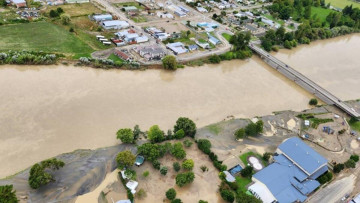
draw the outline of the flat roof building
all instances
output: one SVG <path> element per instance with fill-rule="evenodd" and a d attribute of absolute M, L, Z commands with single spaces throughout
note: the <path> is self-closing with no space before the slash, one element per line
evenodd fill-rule
<path fill-rule="evenodd" d="M 103 14 L 99 15 L 95 15 L 94 14 L 93 19 L 98 22 L 101 21 L 106 21 L 113 20 L 112 15 L 108 14 Z"/>
<path fill-rule="evenodd" d="M 122 29 L 127 28 L 131 25 L 125 21 L 116 20 L 112 20 L 110 21 L 105 21 L 100 24 L 105 28 L 103 29 Z"/>
<path fill-rule="evenodd" d="M 170 43 L 166 45 L 166 47 L 173 51 L 175 55 L 182 54 L 188 52 L 188 49 L 186 49 L 183 43 L 179 42 L 174 42 L 176 43 Z"/>

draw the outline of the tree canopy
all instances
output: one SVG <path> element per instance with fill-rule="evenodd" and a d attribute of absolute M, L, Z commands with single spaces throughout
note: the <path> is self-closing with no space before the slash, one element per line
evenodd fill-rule
<path fill-rule="evenodd" d="M 182 129 L 184 131 L 185 135 L 190 137 L 194 137 L 196 133 L 196 128 L 197 130 L 196 124 L 190 119 L 185 117 L 182 117 L 178 118 L 174 127 L 174 133 L 175 133 Z"/>
<path fill-rule="evenodd" d="M 194 167 L 194 161 L 191 159 L 186 159 L 188 160 L 184 160 L 182 164 L 182 168 L 188 170 L 192 170 Z"/>
<path fill-rule="evenodd" d="M 123 129 L 119 129 L 117 132 L 117 139 L 119 139 L 124 143 L 133 143 L 134 141 L 134 135 L 133 131 L 129 128 L 125 128 Z"/>
<path fill-rule="evenodd" d="M 151 127 L 150 128 L 148 132 L 148 139 L 152 142 L 154 143 L 163 141 L 164 139 L 164 132 L 160 129 L 158 125 L 155 125 Z"/>
<path fill-rule="evenodd" d="M 233 51 L 236 51 L 243 50 L 247 49 L 247 47 L 250 41 L 251 37 L 251 33 L 249 32 L 238 32 L 234 34 L 236 35 L 232 35 L 229 41 L 233 46 Z"/>
<path fill-rule="evenodd" d="M 186 173 L 181 173 L 177 174 L 176 179 L 175 177 L 176 181 L 176 185 L 180 186 L 178 187 L 183 187 L 185 185 L 190 183 L 194 181 L 195 177 L 194 173 L 192 172 L 184 172 Z"/>
<path fill-rule="evenodd" d="M 171 55 L 169 55 L 165 56 L 162 60 L 163 68 L 169 70 L 176 70 L 177 68 L 177 62 L 175 57 Z"/>
<path fill-rule="evenodd" d="M 19 202 L 16 196 L 16 192 L 13 188 L 13 185 L 2 185 L 4 186 L 0 186 L 0 203 L 15 203 Z"/>
<path fill-rule="evenodd" d="M 136 157 L 135 156 L 131 151 L 127 150 L 128 151 L 123 151 L 119 153 L 118 154 L 116 158 L 116 159 L 118 166 L 119 169 L 127 168 L 134 165 Z"/>
<path fill-rule="evenodd" d="M 170 188 L 170 189 L 166 191 L 166 195 L 167 199 L 171 200 L 175 199 L 176 195 L 176 192 L 174 188 Z"/>
<path fill-rule="evenodd" d="M 179 143 L 175 143 L 170 151 L 171 154 L 178 159 L 184 159 L 186 157 L 186 153 L 183 147 L 182 143 L 178 142 Z"/>
<path fill-rule="evenodd" d="M 45 160 L 32 166 L 31 170 L 30 168 L 29 184 L 31 188 L 36 189 L 42 186 L 43 185 L 45 185 L 54 180 L 53 176 L 47 172 L 45 172 L 45 169 L 56 170 L 57 170 L 64 166 L 65 164 L 64 162 L 55 158 L 51 159 Z"/>

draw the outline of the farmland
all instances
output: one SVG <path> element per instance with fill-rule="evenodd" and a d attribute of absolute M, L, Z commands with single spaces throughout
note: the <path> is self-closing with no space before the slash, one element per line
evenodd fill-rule
<path fill-rule="evenodd" d="M 358 3 L 352 0 L 326 0 L 326 4 L 329 3 L 333 6 L 337 8 L 341 8 L 341 9 L 348 5 L 354 4 L 353 5 L 354 9 L 355 7 L 360 8 L 360 3 Z"/>

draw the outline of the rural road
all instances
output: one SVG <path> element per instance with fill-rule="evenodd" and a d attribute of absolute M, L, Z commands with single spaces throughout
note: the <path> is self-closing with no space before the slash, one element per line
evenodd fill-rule
<path fill-rule="evenodd" d="M 356 176 L 352 174 L 350 176 L 342 178 L 342 179 L 334 181 L 326 187 L 321 189 L 309 198 L 307 202 L 312 203 L 331 203 L 340 202 L 340 199 L 346 195 L 351 193 L 354 187 Z"/>

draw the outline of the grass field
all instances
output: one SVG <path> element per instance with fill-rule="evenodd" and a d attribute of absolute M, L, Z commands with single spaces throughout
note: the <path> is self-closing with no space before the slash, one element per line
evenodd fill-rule
<path fill-rule="evenodd" d="M 238 191 L 246 192 L 247 190 L 246 186 L 252 182 L 250 178 L 245 178 L 240 176 L 236 176 L 238 177 L 234 177 L 236 178 L 236 182 L 238 186 L 238 190 L 237 188 Z"/>
<path fill-rule="evenodd" d="M 279 25 L 283 25 L 285 22 L 284 21 L 280 19 L 276 19 L 272 16 L 269 14 L 265 14 L 262 16 L 264 16 L 269 19 L 275 22 L 281 24 Z"/>
<path fill-rule="evenodd" d="M 86 16 L 95 13 L 102 13 L 102 11 L 90 3 L 84 3 L 80 4 L 70 4 L 55 6 L 49 6 L 45 11 L 46 13 L 50 12 L 50 10 L 55 10 L 59 7 L 61 7 L 64 11 L 64 12 L 72 17 L 81 16 Z"/>
<path fill-rule="evenodd" d="M 136 23 L 147 22 L 147 18 L 143 16 L 135 16 L 130 18 Z"/>
<path fill-rule="evenodd" d="M 93 50 L 92 48 L 82 41 L 80 40 L 73 34 L 59 26 L 46 22 L 39 22 L 35 23 L 29 23 L 12 25 L 0 26 L 0 31 L 1 35 L 0 40 L 0 50 L 4 51 L 7 50 L 22 50 L 43 51 L 48 52 L 63 53 L 67 55 L 80 56 L 88 56 Z"/>
<path fill-rule="evenodd" d="M 230 41 L 230 39 L 232 35 L 231 35 L 227 33 L 222 33 L 222 36 L 228 41 Z"/>
<path fill-rule="evenodd" d="M 113 53 L 107 58 L 113 60 L 114 62 L 118 61 L 123 62 L 125 61 L 123 60 L 117 56 Z"/>
<path fill-rule="evenodd" d="M 316 7 L 312 6 L 311 11 L 312 17 L 315 14 L 320 18 L 321 22 L 326 22 L 326 18 L 329 14 L 330 13 L 334 11 L 330 9 L 326 9 L 321 7 Z"/>
<path fill-rule="evenodd" d="M 116 3 L 116 6 L 123 8 L 122 7 L 134 6 L 140 10 L 144 10 L 145 9 L 144 6 L 140 5 L 138 4 L 140 3 L 134 2 L 126 2 L 122 3 Z"/>
<path fill-rule="evenodd" d="M 325 0 L 326 4 L 330 3 L 330 5 L 332 5 L 334 7 L 343 9 L 345 6 L 353 4 L 353 8 L 358 7 L 356 8 L 360 8 L 360 3 L 358 3 L 353 0 Z"/>
<path fill-rule="evenodd" d="M 351 127 L 351 129 L 355 130 L 359 132 L 360 132 L 360 121 L 356 121 L 358 122 L 349 122 L 349 124 Z"/>

